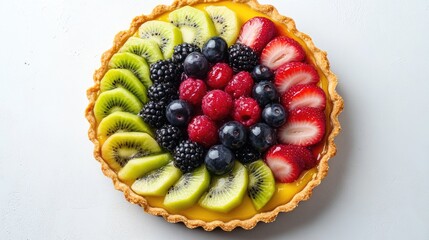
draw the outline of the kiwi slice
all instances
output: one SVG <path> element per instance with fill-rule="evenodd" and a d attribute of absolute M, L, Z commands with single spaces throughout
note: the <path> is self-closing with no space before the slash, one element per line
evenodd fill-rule
<path fill-rule="evenodd" d="M 157 20 L 153 20 L 144 23 L 140 27 L 138 31 L 138 36 L 143 39 L 150 39 L 155 41 L 159 46 L 163 54 L 164 59 L 168 59 L 172 57 L 174 50 L 174 46 L 178 45 L 182 43 L 182 36 L 181 31 L 177 27 L 170 23 Z"/>
<path fill-rule="evenodd" d="M 261 160 L 256 161 L 251 163 L 246 166 L 248 170 L 249 174 L 248 194 L 254 205 L 257 211 L 266 205 L 266 203 L 270 200 L 273 195 L 275 191 L 275 182 L 273 174 L 269 167 Z"/>
<path fill-rule="evenodd" d="M 100 83 L 100 91 L 103 92 L 114 89 L 120 87 L 124 88 L 135 95 L 143 104 L 148 102 L 147 92 L 146 88 L 132 72 L 126 69 L 110 69 L 103 77 Z"/>
<path fill-rule="evenodd" d="M 145 59 L 144 58 L 133 53 L 125 52 L 121 53 L 117 53 L 113 55 L 109 63 L 109 69 L 127 69 L 131 71 L 136 75 L 146 88 L 148 88 L 153 84 L 150 78 L 149 67 Z"/>
<path fill-rule="evenodd" d="M 196 169 L 192 172 L 183 174 L 176 184 L 171 187 L 168 191 L 166 196 L 164 200 L 164 205 L 168 208 L 178 210 L 185 209 L 194 205 L 198 200 L 205 190 L 206 191 L 210 183 L 210 175 L 205 166 L 203 165 Z"/>
<path fill-rule="evenodd" d="M 172 156 L 168 153 L 156 155 L 142 157 L 138 158 L 134 158 L 128 161 L 124 167 L 118 172 L 118 176 L 120 180 L 127 181 L 132 181 L 155 169 L 157 169 L 165 165 L 172 160 Z"/>
<path fill-rule="evenodd" d="M 241 24 L 239 19 L 236 13 L 228 8 L 224 6 L 207 6 L 205 9 L 209 15 L 216 29 L 218 36 L 222 37 L 227 43 L 229 47 L 230 46 L 235 43 L 237 38 L 239 34 Z"/>
<path fill-rule="evenodd" d="M 201 48 L 205 42 L 207 42 L 211 37 L 216 36 L 216 30 L 214 25 L 209 15 L 205 12 L 195 8 L 189 6 L 185 6 L 170 13 L 169 16 L 169 21 L 176 26 L 181 29 L 182 37 L 184 42 L 191 43 L 195 44 Z"/>
<path fill-rule="evenodd" d="M 122 88 L 118 88 L 111 90 L 107 91 L 100 94 L 97 99 L 94 106 L 94 115 L 98 123 L 105 117 L 116 111 L 131 112 L 129 113 L 137 114 L 142 109 L 143 105 L 138 98 L 128 91 Z"/>
<path fill-rule="evenodd" d="M 231 172 L 228 173 L 221 176 L 215 176 L 212 180 L 211 184 L 208 191 L 200 198 L 199 205 L 203 207 L 214 211 L 226 213 L 241 204 L 242 200 L 247 189 L 248 181 L 248 176 L 247 169 L 240 163 L 236 160 L 234 167 Z"/>
<path fill-rule="evenodd" d="M 165 196 L 168 190 L 173 184 L 177 182 L 182 175 L 182 173 L 179 169 L 174 166 L 173 162 L 170 163 L 158 169 L 152 171 L 148 173 L 134 182 L 131 187 L 133 191 L 140 195 L 145 196 Z"/>
<path fill-rule="evenodd" d="M 125 132 L 121 133 L 116 133 L 110 136 L 105 142 L 102 147 L 102 156 L 104 160 L 108 163 L 113 170 L 117 171 L 127 163 L 130 159 L 137 158 L 161 152 L 161 149 L 157 142 L 147 133 L 133 132 Z"/>
<path fill-rule="evenodd" d="M 97 134 L 97 138 L 102 146 L 105 140 L 113 134 L 119 132 L 145 132 L 154 137 L 154 134 L 149 125 L 144 122 L 141 117 L 131 113 L 123 112 L 118 111 L 111 114 L 101 120 L 100 124 L 98 125 Z"/>
<path fill-rule="evenodd" d="M 143 39 L 136 37 L 130 37 L 121 48 L 118 52 L 128 52 L 133 53 L 142 57 L 149 63 L 149 65 L 160 60 L 164 59 L 163 55 L 160 48 L 157 43 L 157 42 L 152 39 Z"/>

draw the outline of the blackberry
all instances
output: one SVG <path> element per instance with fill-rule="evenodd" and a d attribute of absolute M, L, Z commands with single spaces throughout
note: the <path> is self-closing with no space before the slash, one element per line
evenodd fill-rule
<path fill-rule="evenodd" d="M 169 60 L 160 60 L 150 65 L 150 77 L 152 81 L 156 84 L 168 82 L 172 83 L 175 85 L 179 85 L 181 75 L 180 68 L 181 67 Z"/>
<path fill-rule="evenodd" d="M 181 142 L 180 142 L 178 146 L 175 148 L 174 157 L 174 165 L 178 168 L 184 173 L 193 171 L 195 169 L 201 165 L 204 161 L 204 151 L 203 147 L 196 143 L 189 140 L 185 140 Z"/>
<path fill-rule="evenodd" d="M 237 160 L 239 160 L 241 163 L 246 164 L 253 162 L 261 158 L 261 153 L 256 149 L 251 146 L 246 144 L 246 145 L 239 149 L 235 151 L 235 155 Z"/>
<path fill-rule="evenodd" d="M 258 56 L 251 48 L 243 44 L 237 43 L 233 45 L 228 49 L 229 57 L 229 63 L 235 72 L 244 71 L 252 71 L 259 61 Z"/>
<path fill-rule="evenodd" d="M 153 84 L 148 90 L 148 96 L 151 101 L 156 101 L 154 102 L 162 101 L 167 102 L 167 103 L 173 100 L 178 99 L 178 88 L 173 83 L 169 82 L 165 82 L 163 83 Z"/>
<path fill-rule="evenodd" d="M 172 57 L 172 61 L 177 64 L 179 64 L 183 63 L 185 59 L 190 53 L 195 52 L 201 52 L 200 48 L 197 45 L 188 43 L 184 43 L 174 47 L 174 52 Z"/>
<path fill-rule="evenodd" d="M 183 138 L 183 134 L 181 130 L 177 127 L 170 125 L 167 124 L 162 127 L 161 128 L 156 130 L 156 139 L 159 144 L 164 148 L 171 152 L 172 153 L 175 149 L 176 147 Z"/>
<path fill-rule="evenodd" d="M 166 110 L 166 103 L 162 101 L 158 102 L 153 101 L 149 101 L 143 108 L 140 112 L 139 115 L 146 123 L 155 128 L 159 128 L 166 123 L 165 108 Z"/>

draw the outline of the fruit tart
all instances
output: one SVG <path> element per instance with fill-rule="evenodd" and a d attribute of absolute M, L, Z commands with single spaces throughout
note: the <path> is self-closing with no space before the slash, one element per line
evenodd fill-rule
<path fill-rule="evenodd" d="M 169 6 L 159 5 L 150 15 L 135 17 L 129 30 L 117 34 L 112 48 L 103 54 L 101 66 L 94 74 L 94 84 L 87 92 L 90 103 L 86 110 L 86 117 L 90 123 L 89 138 L 94 144 L 94 156 L 101 164 L 103 173 L 112 179 L 116 189 L 123 191 L 127 200 L 143 207 L 146 212 L 164 217 L 168 222 L 182 222 L 189 228 L 201 227 L 209 231 L 219 227 L 228 232 L 238 227 L 251 230 L 258 222 L 272 222 L 279 213 L 293 210 L 300 201 L 308 199 L 314 189 L 328 173 L 328 160 L 336 154 L 334 138 L 340 131 L 338 116 L 343 107 L 343 101 L 335 90 L 337 78 L 330 70 L 326 53 L 316 48 L 309 36 L 298 31 L 292 19 L 280 15 L 273 6 L 259 4 L 254 0 L 219 1 L 215 0 L 179 0 Z"/>

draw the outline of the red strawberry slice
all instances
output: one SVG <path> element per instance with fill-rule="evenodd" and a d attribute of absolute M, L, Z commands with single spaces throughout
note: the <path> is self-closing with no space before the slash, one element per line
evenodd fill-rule
<path fill-rule="evenodd" d="M 310 150 L 305 147 L 294 145 L 287 145 L 295 155 L 302 161 L 304 169 L 307 170 L 312 168 L 316 166 L 317 164 L 317 160 L 316 158 Z"/>
<path fill-rule="evenodd" d="M 282 183 L 290 183 L 295 181 L 300 175 L 302 173 L 304 164 L 301 158 L 299 153 L 295 150 L 294 146 L 286 145 L 275 145 L 269 149 L 266 155 L 265 160 L 270 169 L 271 169 L 276 180 Z"/>
<path fill-rule="evenodd" d="M 260 53 L 265 46 L 275 37 L 277 33 L 277 29 L 272 21 L 266 18 L 262 17 L 254 17 L 246 22 L 242 27 L 239 35 L 238 42 L 248 46 L 254 50 L 255 52 Z"/>
<path fill-rule="evenodd" d="M 303 61 L 305 58 L 305 52 L 298 42 L 291 38 L 284 36 L 279 36 L 270 41 L 267 45 L 263 50 L 261 56 L 261 64 L 266 66 L 270 68 L 270 69 L 274 71 L 284 64 L 286 63 Z"/>
<path fill-rule="evenodd" d="M 311 84 L 306 84 L 302 85 L 300 84 L 292 87 L 284 94 L 282 96 L 281 101 L 283 106 L 290 111 L 296 108 L 301 107 L 310 107 L 319 108 L 324 111 L 326 104 L 326 99 L 325 92 L 319 87 L 315 85 Z"/>
<path fill-rule="evenodd" d="M 274 83 L 277 89 L 281 95 L 288 91 L 292 86 L 300 84 L 316 84 L 319 80 L 319 76 L 317 72 L 314 67 L 308 64 L 303 63 L 299 62 L 288 63 L 283 65 L 277 70 L 275 74 Z"/>
<path fill-rule="evenodd" d="M 321 141 L 325 133 L 325 115 L 323 111 L 317 108 L 305 107 L 301 108 L 297 108 L 289 112 L 289 116 L 286 124 L 281 127 L 278 132 L 278 138 L 281 143 L 288 144 L 303 146 L 308 146 L 313 145 Z"/>

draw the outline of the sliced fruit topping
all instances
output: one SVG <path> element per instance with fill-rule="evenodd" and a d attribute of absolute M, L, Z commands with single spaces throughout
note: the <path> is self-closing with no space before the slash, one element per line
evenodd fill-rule
<path fill-rule="evenodd" d="M 164 83 L 171 83 L 175 86 L 178 86 L 180 82 L 180 77 L 181 73 L 180 73 L 178 65 L 169 60 L 160 60 L 150 66 L 150 77 L 155 84 Z"/>
<path fill-rule="evenodd" d="M 189 6 L 185 6 L 174 11 L 169 14 L 169 21 L 177 27 L 180 28 L 182 35 L 183 41 L 188 43 L 192 43 L 200 47 L 202 47 L 205 42 L 212 37 L 216 35 L 216 30 L 212 21 L 211 20 L 209 15 L 205 12 Z"/>
<path fill-rule="evenodd" d="M 152 84 L 152 82 L 149 76 L 149 67 L 145 59 L 135 54 L 127 52 L 123 52 L 125 53 L 118 53 L 114 54 L 109 62 L 109 68 L 112 69 L 127 69 L 131 71 L 136 75 L 146 88 L 149 88 Z"/>
<path fill-rule="evenodd" d="M 209 15 L 216 29 L 217 35 L 223 38 L 227 43 L 230 47 L 236 40 L 238 36 L 239 32 L 240 25 L 240 21 L 235 12 L 224 6 L 207 6 L 205 9 Z"/>
<path fill-rule="evenodd" d="M 261 158 L 261 153 L 252 146 L 249 144 L 247 144 L 235 151 L 235 155 L 237 160 L 244 164 L 247 164 L 255 161 Z"/>
<path fill-rule="evenodd" d="M 284 107 L 290 111 L 296 108 L 303 107 L 309 107 L 318 108 L 324 111 L 326 104 L 326 96 L 324 91 L 319 87 L 315 85 L 311 84 L 300 84 L 292 87 L 282 96 L 281 100 Z"/>
<path fill-rule="evenodd" d="M 261 56 L 261 63 L 269 68 L 274 71 L 278 69 L 282 65 L 286 63 L 303 61 L 305 58 L 305 52 L 298 42 L 291 38 L 284 36 L 279 36 L 270 41 L 267 45 L 263 50 Z"/>
<path fill-rule="evenodd" d="M 127 163 L 130 159 L 137 158 L 145 156 L 152 154 L 161 152 L 161 149 L 157 142 L 147 133 L 131 132 L 127 132 L 123 133 L 116 133 L 112 135 L 107 139 L 103 145 L 101 150 L 103 159 L 108 163 L 113 170 L 117 171 Z"/>
<path fill-rule="evenodd" d="M 178 181 L 168 190 L 167 194 L 164 199 L 164 204 L 167 208 L 179 210 L 181 209 L 185 209 L 194 205 L 205 191 L 206 191 L 210 183 L 210 175 L 205 166 L 203 165 L 191 172 L 186 173 L 182 175 Z"/>
<path fill-rule="evenodd" d="M 245 126 L 248 127 L 258 122 L 259 122 L 261 115 L 261 110 L 257 102 L 253 98 L 247 97 L 242 97 L 240 98 L 235 100 L 234 103 L 232 111 L 232 116 L 234 120 L 239 122 Z"/>
<path fill-rule="evenodd" d="M 99 124 L 97 130 L 97 136 L 101 146 L 105 141 L 105 140 L 113 134 L 119 132 L 145 132 L 152 136 L 154 136 L 153 132 L 147 124 L 138 116 L 134 114 L 125 112 L 114 112 L 108 116 L 103 119 Z"/>
<path fill-rule="evenodd" d="M 137 158 L 134 158 L 128 161 L 124 167 L 118 172 L 118 176 L 120 180 L 127 181 L 132 181 L 138 178 L 155 169 L 157 169 L 167 164 L 172 160 L 172 156 L 167 153 L 162 154 Z"/>
<path fill-rule="evenodd" d="M 219 130 L 219 138 L 221 143 L 225 146 L 231 149 L 238 149 L 244 146 L 246 142 L 247 138 L 247 131 L 244 125 L 236 121 L 232 121 L 225 123 Z"/>
<path fill-rule="evenodd" d="M 191 78 L 187 78 L 187 79 L 183 81 L 180 85 L 179 90 L 179 95 L 180 99 L 184 100 L 190 103 L 194 106 L 200 106 L 202 101 L 202 98 L 206 95 L 207 91 L 207 88 L 205 84 L 202 80 Z"/>
<path fill-rule="evenodd" d="M 192 171 L 198 167 L 203 163 L 204 159 L 204 150 L 202 146 L 197 143 L 193 142 L 189 140 L 184 140 L 179 143 L 174 152 L 174 165 L 178 168 L 184 173 Z"/>
<path fill-rule="evenodd" d="M 281 95 L 288 91 L 291 87 L 300 84 L 316 84 L 319 80 L 319 76 L 317 72 L 314 67 L 308 64 L 297 62 L 292 62 L 281 66 L 276 72 L 274 80 L 274 84 Z"/>
<path fill-rule="evenodd" d="M 185 59 L 183 63 L 183 66 L 184 72 L 188 77 L 192 77 L 200 79 L 205 79 L 206 76 L 209 70 L 209 63 L 208 61 L 202 53 L 197 52 L 193 52 L 188 55 Z"/>
<path fill-rule="evenodd" d="M 172 61 L 177 64 L 183 63 L 186 58 L 190 53 L 195 52 L 201 52 L 201 50 L 197 45 L 189 43 L 183 43 L 174 47 L 174 52 L 172 57 Z"/>
<path fill-rule="evenodd" d="M 240 43 L 236 43 L 236 44 L 231 45 L 229 49 L 228 48 L 229 58 L 229 63 L 235 72 L 246 71 L 252 71 L 253 68 L 258 64 L 259 60 L 259 58 L 256 52 L 254 51 L 249 47 L 245 45 Z"/>
<path fill-rule="evenodd" d="M 198 143 L 207 148 L 208 148 L 215 144 L 218 140 L 218 129 L 215 122 L 208 117 L 204 115 L 200 115 L 193 118 L 189 124 L 187 128 L 188 134 L 190 140 Z"/>
<path fill-rule="evenodd" d="M 258 160 L 246 166 L 248 170 L 249 175 L 248 194 L 253 204 L 257 210 L 259 210 L 266 205 L 273 195 L 275 191 L 275 180 L 273 174 L 271 170 L 262 160 Z"/>
<path fill-rule="evenodd" d="M 293 182 L 297 180 L 303 170 L 303 162 L 301 158 L 299 153 L 298 155 L 295 148 L 288 145 L 276 145 L 271 147 L 267 153 L 265 160 L 267 164 L 273 173 L 276 180 L 282 183 L 289 183 Z"/>
<path fill-rule="evenodd" d="M 304 146 L 308 146 L 313 145 L 321 141 L 325 133 L 325 115 L 323 111 L 317 108 L 305 107 L 301 108 L 297 108 L 289 112 L 288 122 L 280 128 L 278 132 L 278 138 L 281 143 L 297 145 Z"/>
<path fill-rule="evenodd" d="M 117 88 L 121 87 L 127 90 L 136 96 L 143 103 L 147 103 L 148 99 L 146 91 L 146 88 L 134 74 L 130 71 L 126 69 L 111 69 L 106 72 L 100 83 L 100 91 L 103 92 Z"/>
<path fill-rule="evenodd" d="M 224 175 L 220 176 L 216 176 L 212 178 L 211 184 L 208 191 L 203 195 L 199 201 L 199 205 L 205 208 L 215 211 L 222 212 L 226 213 L 241 204 L 243 197 L 246 192 L 248 183 L 248 173 L 246 168 L 240 163 L 236 161 L 232 170 L 228 173 Z"/>
<path fill-rule="evenodd" d="M 248 46 L 258 53 L 260 53 L 265 46 L 276 36 L 277 30 L 274 23 L 270 20 L 266 18 L 262 17 L 254 17 L 247 21 L 242 27 L 239 35 L 238 42 L 244 44 Z"/>
<path fill-rule="evenodd" d="M 208 73 L 207 79 L 206 81 L 208 86 L 215 89 L 223 89 L 233 77 L 233 71 L 231 67 L 226 63 L 217 63 L 212 67 Z"/>
<path fill-rule="evenodd" d="M 251 145 L 253 147 L 257 150 L 261 152 L 262 152 L 268 149 L 268 148 L 276 143 L 276 134 L 275 130 L 271 128 L 271 127 L 264 123 L 258 123 L 254 125 L 252 125 L 249 129 L 248 137 Z"/>
<path fill-rule="evenodd" d="M 209 172 L 215 175 L 222 175 L 227 173 L 232 170 L 232 169 L 234 165 L 234 160 L 235 160 L 232 152 L 228 148 L 223 145 L 215 145 L 210 148 L 207 153 L 205 157 L 205 163 L 207 168 Z"/>
<path fill-rule="evenodd" d="M 142 177 L 138 179 L 132 184 L 131 189 L 138 194 L 144 196 L 165 196 L 168 190 L 173 184 L 177 182 L 180 177 L 182 176 L 182 172 L 174 166 L 172 162 L 158 169 L 152 171 L 148 173 Z"/>
<path fill-rule="evenodd" d="M 184 100 L 178 99 L 179 100 L 174 100 L 168 104 L 166 108 L 166 112 L 165 113 L 167 120 L 171 125 L 179 127 L 186 127 L 191 119 L 192 115 L 192 106 Z"/>
<path fill-rule="evenodd" d="M 143 105 L 138 98 L 128 91 L 122 88 L 118 88 L 101 93 L 95 103 L 94 108 L 94 115 L 98 123 L 105 117 L 114 112 L 120 111 L 125 112 L 130 112 L 136 115 L 143 106 Z"/>
<path fill-rule="evenodd" d="M 300 159 L 303 165 L 303 168 L 306 170 L 310 169 L 316 166 L 317 164 L 317 160 L 316 158 L 310 150 L 305 147 L 294 145 L 288 145 L 288 147 L 289 151 L 299 159 Z"/>
<path fill-rule="evenodd" d="M 206 57 L 209 62 L 214 63 L 215 63 L 226 60 L 227 56 L 228 45 L 227 44 L 223 38 L 217 36 L 211 38 L 203 45 L 202 50 L 203 55 Z"/>
<path fill-rule="evenodd" d="M 258 83 L 253 87 L 252 95 L 254 99 L 258 102 L 261 107 L 263 107 L 269 103 L 273 102 L 277 102 L 279 96 L 275 86 L 272 82 L 268 81 L 262 81 Z"/>
<path fill-rule="evenodd" d="M 203 113 L 215 121 L 221 120 L 225 118 L 229 115 L 231 111 L 233 106 L 233 102 L 231 96 L 225 92 L 221 90 L 212 90 L 205 95 L 202 100 L 202 109 Z"/>
<path fill-rule="evenodd" d="M 156 130 L 156 139 L 159 144 L 165 149 L 168 150 L 172 154 L 179 143 L 179 142 L 183 140 L 184 136 L 184 134 L 180 128 L 167 124 L 162 127 Z"/>
<path fill-rule="evenodd" d="M 254 83 L 253 78 L 252 78 L 250 73 L 245 71 L 242 71 L 233 76 L 232 80 L 228 82 L 226 87 L 225 88 L 225 92 L 226 92 L 231 95 L 234 99 L 237 99 L 241 97 L 247 97 L 251 96 Z"/>
<path fill-rule="evenodd" d="M 128 52 L 133 53 L 142 57 L 146 60 L 149 65 L 159 60 L 160 60 L 164 59 L 164 57 L 159 46 L 155 40 L 151 39 L 143 39 L 136 37 L 130 37 L 121 48 L 118 52 Z"/>
<path fill-rule="evenodd" d="M 144 23 L 140 27 L 138 31 L 138 36 L 143 39 L 150 39 L 155 41 L 159 46 L 163 54 L 164 59 L 168 59 L 172 57 L 173 53 L 174 46 L 178 45 L 178 44 L 182 43 L 182 35 L 180 29 L 170 23 L 156 20 L 152 20 Z"/>
<path fill-rule="evenodd" d="M 166 102 L 160 101 L 161 102 L 149 101 L 141 110 L 138 115 L 148 124 L 152 127 L 155 128 L 159 128 L 164 125 L 167 121 L 165 113 L 166 106 Z"/>
<path fill-rule="evenodd" d="M 267 104 L 263 110 L 262 113 L 262 119 L 263 119 L 265 123 L 272 127 L 277 128 L 281 126 L 285 123 L 287 118 L 287 114 L 285 110 L 282 105 L 275 103 L 271 104 Z"/>

